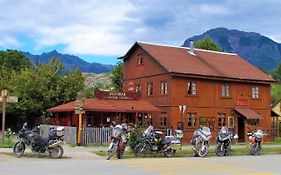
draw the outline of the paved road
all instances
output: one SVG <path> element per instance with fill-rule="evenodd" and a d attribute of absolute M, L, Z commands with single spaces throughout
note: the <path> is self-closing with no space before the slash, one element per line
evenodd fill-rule
<path fill-rule="evenodd" d="M 31 157 L 25 156 L 21 158 L 15 158 L 9 155 L 0 154 L 0 175 L 55 175 L 76 175 L 80 174 L 87 175 L 109 175 L 113 174 L 132 175 L 173 175 L 204 174 L 208 174 L 212 175 L 217 174 L 242 175 L 273 175 L 281 174 L 281 154 L 275 155 L 249 156 L 210 157 L 202 158 L 189 157 L 179 158 L 138 158 L 118 160 L 119 159 L 114 158 L 109 161 L 90 152 L 92 148 L 71 148 L 65 147 L 65 158 L 57 160 L 50 159 L 45 157 Z M 8 152 L 11 150 L 6 150 L 3 152 Z"/>

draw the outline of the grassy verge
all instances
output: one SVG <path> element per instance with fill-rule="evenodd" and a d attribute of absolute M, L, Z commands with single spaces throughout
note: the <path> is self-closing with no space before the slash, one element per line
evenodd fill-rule
<path fill-rule="evenodd" d="M 277 139 L 275 141 L 271 142 L 266 142 L 263 144 L 268 145 L 281 145 L 281 138 Z"/>
<path fill-rule="evenodd" d="M 232 148 L 230 151 L 229 155 L 250 155 L 250 151 L 249 149 L 245 147 L 246 148 Z M 262 148 L 261 153 L 262 155 L 269 154 L 281 154 L 281 148 L 275 147 L 271 148 Z M 192 151 L 191 149 L 187 149 L 185 150 L 181 150 L 176 152 L 175 157 L 192 157 Z M 124 155 L 124 158 L 135 158 L 135 156 L 133 152 L 131 151 L 126 151 Z M 149 153 L 145 155 L 147 156 L 145 157 L 164 157 L 163 154 Z M 94 153 L 100 156 L 104 156 L 103 157 L 106 155 L 107 151 L 96 151 Z M 213 149 L 211 148 L 207 156 L 216 156 L 214 147 Z"/>
<path fill-rule="evenodd" d="M 5 141 L 3 146 L 2 142 L 1 144 L 0 142 L 0 148 L 12 148 L 15 143 L 13 142 L 9 142 Z"/>

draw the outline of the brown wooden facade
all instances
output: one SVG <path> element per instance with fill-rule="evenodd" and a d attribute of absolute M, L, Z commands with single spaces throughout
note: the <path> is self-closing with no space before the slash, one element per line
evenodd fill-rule
<path fill-rule="evenodd" d="M 271 130 L 271 111 L 270 104 L 271 100 L 270 87 L 270 83 L 274 81 L 266 81 L 257 79 L 251 80 L 228 77 L 222 77 L 200 74 L 191 74 L 184 72 L 174 72 L 170 71 L 167 65 L 176 66 L 174 61 L 177 61 L 177 52 L 175 52 L 173 60 L 159 60 L 151 53 L 137 43 L 136 43 L 124 57 L 124 77 L 123 88 L 124 92 L 141 91 L 141 99 L 146 100 L 161 110 L 158 116 L 153 120 L 153 124 L 156 128 L 163 129 L 170 127 L 177 130 L 183 122 L 184 136 L 184 141 L 189 142 L 195 129 L 203 125 L 209 126 L 213 132 L 213 140 L 222 126 L 228 126 L 238 133 L 240 141 L 245 141 L 246 133 L 255 129 L 259 128 Z M 245 108 L 246 112 L 257 114 L 253 117 L 244 113 L 240 114 L 239 108 Z M 187 106 L 185 111 L 182 115 L 178 107 L 182 105 Z M 240 67 L 233 67 L 229 64 L 229 69 L 237 69 L 238 72 Z M 203 66 L 197 69 L 204 69 Z M 268 141 L 272 138 L 266 138 Z"/>

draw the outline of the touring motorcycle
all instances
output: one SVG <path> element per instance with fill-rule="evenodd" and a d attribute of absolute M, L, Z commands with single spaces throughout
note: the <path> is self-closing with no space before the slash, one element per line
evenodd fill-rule
<path fill-rule="evenodd" d="M 211 136 L 211 133 L 210 128 L 206 127 L 200 127 L 200 128 L 194 131 L 193 137 L 191 141 L 193 153 L 194 157 L 195 156 L 205 157 L 208 153 L 209 149 L 209 144 Z"/>
<path fill-rule="evenodd" d="M 227 156 L 231 147 L 231 142 L 233 139 L 237 139 L 238 137 L 238 135 L 233 133 L 234 132 L 232 132 L 226 127 L 222 127 L 219 133 L 217 138 L 216 153 L 219 156 Z"/>
<path fill-rule="evenodd" d="M 110 142 L 107 154 L 106 155 L 106 159 L 109 160 L 113 155 L 116 151 L 117 157 L 118 159 L 122 159 L 123 157 L 124 152 L 127 144 L 128 139 L 127 138 L 127 134 L 133 130 L 134 129 L 128 129 L 128 126 L 125 124 L 121 124 L 123 125 L 117 125 L 113 127 L 112 132 L 110 139 Z"/>
<path fill-rule="evenodd" d="M 249 141 L 249 147 L 251 151 L 252 155 L 254 155 L 254 156 L 259 154 L 262 147 L 263 141 L 263 137 L 267 134 L 264 131 L 260 130 L 256 130 L 256 131 L 249 133 L 247 133 Z"/>
<path fill-rule="evenodd" d="M 39 134 L 36 130 L 37 129 L 30 130 L 28 129 L 27 124 L 28 123 L 25 123 L 22 128 L 19 132 L 17 137 L 19 141 L 17 141 L 13 147 L 13 152 L 15 156 L 19 158 L 19 157 L 23 156 L 27 145 L 31 150 L 32 152 L 37 153 L 43 153 L 48 152 L 50 157 L 53 158 L 57 159 L 62 157 L 63 153 L 63 149 L 60 145 L 63 141 L 64 131 L 64 127 L 60 127 L 54 128 L 56 127 L 51 127 L 49 130 L 48 136 L 44 137 Z"/>
<path fill-rule="evenodd" d="M 163 153 L 165 157 L 170 158 L 168 157 L 173 157 L 176 151 L 180 149 L 181 149 L 181 142 L 180 140 L 183 136 L 183 132 L 180 130 L 176 130 L 174 135 L 169 136 L 165 136 L 163 140 L 162 137 L 162 132 L 160 131 L 155 131 L 152 125 L 150 125 L 144 132 L 141 138 L 139 139 L 141 140 L 139 144 L 135 147 L 134 151 L 136 156 L 145 156 L 145 155 L 148 151 L 156 153 Z"/>

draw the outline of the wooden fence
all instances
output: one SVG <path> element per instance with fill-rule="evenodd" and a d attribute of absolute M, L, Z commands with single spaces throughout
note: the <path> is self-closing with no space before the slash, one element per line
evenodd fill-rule
<path fill-rule="evenodd" d="M 83 145 L 94 144 L 98 144 L 102 145 L 104 144 L 108 144 L 109 138 L 111 135 L 111 128 L 93 128 L 87 127 L 83 129 L 82 144 Z M 77 128 L 75 127 L 70 127 L 64 126 L 65 129 L 64 140 L 67 144 L 77 144 Z M 49 128 L 53 126 L 54 127 L 58 127 L 60 126 L 46 125 L 41 125 L 40 128 L 40 134 L 44 136 L 47 136 L 49 132 Z"/>
<path fill-rule="evenodd" d="M 111 128 L 84 128 L 83 137 L 83 139 L 82 144 L 86 145 L 91 144 L 98 144 L 102 145 L 104 144 L 108 144 L 109 140 L 109 138 L 111 135 Z"/>

